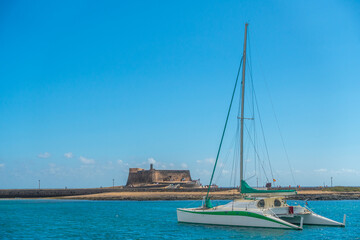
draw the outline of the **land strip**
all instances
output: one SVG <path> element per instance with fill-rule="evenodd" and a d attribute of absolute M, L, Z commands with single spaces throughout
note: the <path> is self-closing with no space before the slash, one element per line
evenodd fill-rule
<path fill-rule="evenodd" d="M 89 200 L 137 200 L 141 201 L 152 200 L 201 200 L 206 194 L 207 189 L 201 188 L 178 189 L 152 188 L 128 188 L 116 187 L 114 188 L 104 188 L 82 189 L 44 189 L 0 190 L 0 198 L 39 198 L 66 199 Z M 356 192 L 352 191 L 346 192 L 327 191 L 315 189 L 308 189 L 306 190 L 298 190 L 298 195 L 288 196 L 288 199 L 295 200 L 360 200 L 360 191 Z M 216 189 L 211 189 L 211 199 L 234 199 L 239 194 L 238 189 L 218 188 Z"/>

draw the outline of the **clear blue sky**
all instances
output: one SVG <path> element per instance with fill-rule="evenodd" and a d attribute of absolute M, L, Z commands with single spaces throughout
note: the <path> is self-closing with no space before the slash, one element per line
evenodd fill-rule
<path fill-rule="evenodd" d="M 0 1 L 0 188 L 35 188 L 40 178 L 44 188 L 59 187 L 87 187 L 110 186 L 114 177 L 116 185 L 125 184 L 129 167 L 148 167 L 148 162 L 155 162 L 155 169 L 190 169 L 193 177 L 207 184 L 219 142 L 242 50 L 244 23 L 249 22 L 252 71 L 272 164 L 278 183 L 282 185 L 293 184 L 269 100 L 270 92 L 297 184 L 314 185 L 330 184 L 330 177 L 334 176 L 334 185 L 360 185 L 360 66 L 360 2 L 354 1 L 102 1 Z"/>

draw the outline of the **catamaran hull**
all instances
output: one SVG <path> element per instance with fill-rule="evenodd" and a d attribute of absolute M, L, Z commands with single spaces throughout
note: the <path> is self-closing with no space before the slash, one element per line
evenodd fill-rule
<path fill-rule="evenodd" d="M 322 216 L 314 213 L 309 214 L 303 215 L 302 214 L 303 220 L 303 224 L 308 225 L 317 225 L 332 226 L 345 227 L 345 221 L 344 219 L 344 223 L 341 223 Z M 301 217 L 297 216 L 298 217 L 281 217 L 286 221 L 295 224 L 299 224 L 301 220 Z"/>
<path fill-rule="evenodd" d="M 293 229 L 300 230 L 303 228 L 287 222 L 281 219 L 271 216 L 264 216 L 259 214 L 246 212 L 237 212 L 233 214 L 226 212 L 223 213 L 215 212 L 212 214 L 208 212 L 207 213 L 201 212 L 193 212 L 185 210 L 178 209 L 177 214 L 178 222 L 203 224 L 220 225 L 236 226 L 249 227 L 274 228 L 289 229 Z M 247 215 L 249 216 L 242 216 Z"/>

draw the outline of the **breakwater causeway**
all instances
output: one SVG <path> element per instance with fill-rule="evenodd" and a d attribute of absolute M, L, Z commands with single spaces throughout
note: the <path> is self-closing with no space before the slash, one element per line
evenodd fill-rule
<path fill-rule="evenodd" d="M 189 188 L 175 189 L 153 188 L 134 188 L 112 187 L 110 188 L 93 188 L 71 189 L 6 189 L 0 190 L 0 198 L 48 198 L 71 199 L 98 200 L 198 200 L 205 196 L 207 189 L 203 188 Z M 295 200 L 360 200 L 360 192 L 334 192 L 309 188 L 307 189 L 298 190 L 298 195 L 288 196 L 288 199 Z M 211 192 L 212 199 L 234 199 L 239 193 L 237 189 L 225 188 L 213 188 Z"/>

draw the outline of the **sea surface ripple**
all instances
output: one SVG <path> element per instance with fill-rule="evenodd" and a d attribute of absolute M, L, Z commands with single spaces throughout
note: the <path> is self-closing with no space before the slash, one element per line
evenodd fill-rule
<path fill-rule="evenodd" d="M 347 214 L 347 223 L 346 228 L 314 226 L 304 226 L 303 231 L 289 230 L 233 227 L 187 224 L 177 223 L 176 208 L 200 206 L 201 201 L 97 201 L 53 200 L 0 200 L 0 239 L 119 239 L 218 239 L 340 239 L 360 239 L 360 200 L 344 201 L 309 201 L 309 205 L 315 212 L 335 220 L 342 222 L 343 214 Z M 229 201 L 214 201 L 218 204 L 223 204 Z M 302 201 L 290 201 L 302 205 Z"/>

